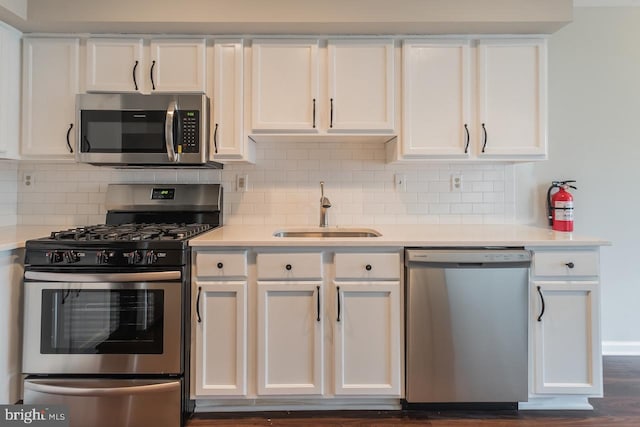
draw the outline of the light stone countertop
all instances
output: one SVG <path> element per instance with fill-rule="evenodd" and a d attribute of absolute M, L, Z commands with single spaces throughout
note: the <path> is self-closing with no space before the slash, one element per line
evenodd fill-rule
<path fill-rule="evenodd" d="M 314 246 L 387 247 L 413 247 L 494 246 L 539 246 L 552 247 L 597 246 L 611 245 L 608 241 L 598 238 L 589 237 L 574 233 L 557 232 L 544 228 L 519 225 L 381 225 L 354 227 L 353 228 L 370 228 L 382 233 L 381 237 L 362 237 L 358 238 L 336 237 L 319 238 L 315 237 L 274 237 L 273 232 L 280 230 L 322 230 L 314 227 L 281 227 L 270 225 L 226 225 L 190 240 L 189 244 L 193 247 L 209 246 L 214 247 L 248 247 L 271 246 L 275 247 Z M 324 230 L 333 230 L 352 227 L 329 227 Z"/>
<path fill-rule="evenodd" d="M 72 226 L 65 225 L 61 226 L 49 225 L 18 225 L 16 226 L 8 226 L 0 227 L 0 251 L 8 251 L 20 248 L 24 248 L 26 240 L 45 237 L 49 236 L 51 232 L 72 228 Z"/>
<path fill-rule="evenodd" d="M 273 237 L 274 231 L 286 229 L 320 230 L 312 227 L 281 227 L 270 225 L 226 225 L 190 240 L 189 244 L 194 247 L 211 246 L 225 247 L 272 246 L 276 247 L 309 246 L 402 247 L 415 246 L 537 246 L 559 247 L 582 246 L 597 246 L 610 245 L 608 241 L 598 238 L 588 237 L 580 234 L 556 232 L 543 228 L 518 225 L 380 225 L 357 227 L 374 229 L 381 233 L 380 237 L 347 238 L 343 237 L 321 238 L 281 238 Z M 0 227 L 0 252 L 23 248 L 27 240 L 49 236 L 51 232 L 71 228 L 67 225 L 60 226 L 50 225 L 20 225 Z M 352 227 L 327 227 L 328 231 Z"/>

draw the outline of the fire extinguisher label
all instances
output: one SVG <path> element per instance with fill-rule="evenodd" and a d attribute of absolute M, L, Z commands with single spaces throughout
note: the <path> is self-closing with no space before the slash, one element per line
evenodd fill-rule
<path fill-rule="evenodd" d="M 555 210 L 555 221 L 574 221 L 574 210 L 573 201 L 556 201 L 554 206 Z"/>

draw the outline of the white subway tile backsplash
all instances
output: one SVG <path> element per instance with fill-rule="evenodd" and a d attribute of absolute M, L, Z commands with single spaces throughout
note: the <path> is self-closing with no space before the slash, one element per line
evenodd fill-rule
<path fill-rule="evenodd" d="M 0 169 L 0 195 L 14 204 L 9 209 L 13 214 L 0 211 L 0 223 L 79 225 L 105 222 L 105 191 L 109 183 L 221 183 L 224 188 L 224 224 L 255 224 L 317 226 L 319 221 L 320 181 L 325 181 L 325 195 L 333 202 L 329 212 L 329 224 L 334 225 L 395 224 L 428 224 L 447 223 L 460 224 L 513 222 L 515 217 L 514 177 L 513 166 L 502 164 L 419 163 L 385 164 L 385 147 L 380 144 L 300 143 L 259 143 L 256 148 L 257 165 L 232 163 L 219 170 L 112 169 L 85 165 L 30 162 L 24 162 Z M 29 188 L 19 185 L 18 178 L 25 170 L 34 175 L 35 183 Z M 463 175 L 462 192 L 452 192 L 450 181 L 453 173 Z M 248 176 L 248 191 L 236 191 L 237 175 Z M 406 176 L 406 191 L 395 187 L 395 176 L 398 172 Z"/>

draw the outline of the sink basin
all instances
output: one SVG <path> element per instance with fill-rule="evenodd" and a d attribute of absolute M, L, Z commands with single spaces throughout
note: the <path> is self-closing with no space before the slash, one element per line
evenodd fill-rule
<path fill-rule="evenodd" d="M 378 237 L 382 234 L 375 230 L 366 228 L 312 228 L 310 229 L 284 229 L 275 231 L 272 236 L 282 238 L 286 237 L 307 238 L 347 238 L 370 237 Z"/>

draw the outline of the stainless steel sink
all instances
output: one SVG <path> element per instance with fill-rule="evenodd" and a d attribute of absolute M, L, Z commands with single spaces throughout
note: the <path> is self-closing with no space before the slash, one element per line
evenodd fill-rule
<path fill-rule="evenodd" d="M 274 237 L 285 238 L 285 237 L 290 238 L 292 237 L 297 238 L 345 238 L 378 237 L 382 234 L 375 230 L 366 228 L 311 228 L 309 229 L 286 229 L 278 230 L 272 234 Z"/>

